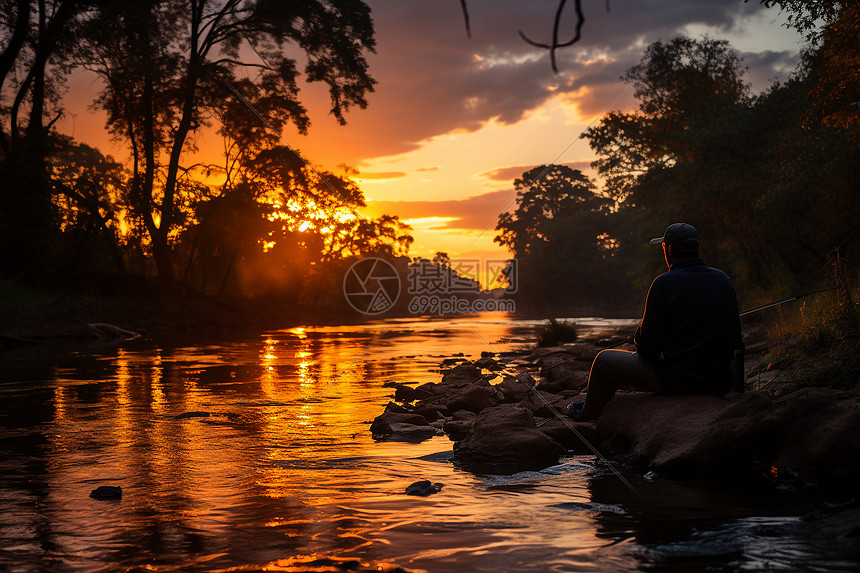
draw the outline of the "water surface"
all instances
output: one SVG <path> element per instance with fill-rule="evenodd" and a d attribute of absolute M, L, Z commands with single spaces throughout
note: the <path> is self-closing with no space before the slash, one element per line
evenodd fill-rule
<path fill-rule="evenodd" d="M 569 457 L 556 467 L 509 476 L 477 475 L 459 470 L 449 462 L 452 443 L 442 435 L 420 443 L 374 442 L 367 427 L 393 395 L 385 382 L 437 382 L 442 359 L 458 353 L 477 359 L 482 351 L 510 352 L 529 348 L 537 322 L 487 315 L 429 322 L 405 319 L 349 326 L 293 328 L 234 340 L 195 341 L 141 340 L 110 348 L 62 351 L 39 348 L 4 353 L 0 381 L 0 508 L 0 569 L 11 571 L 257 571 L 342 571 L 351 567 L 419 571 L 556 571 L 708 568 L 712 570 L 855 570 L 860 560 L 841 544 L 817 532 L 803 516 L 826 507 L 818 495 L 765 489 L 753 491 L 625 474 L 635 493 L 592 456 Z M 405 487 L 421 478 L 445 484 L 440 494 L 425 498 L 404 496 Z M 121 485 L 122 500 L 101 502 L 88 496 L 99 485 Z M 628 324 L 622 321 L 579 319 L 585 330 Z"/>

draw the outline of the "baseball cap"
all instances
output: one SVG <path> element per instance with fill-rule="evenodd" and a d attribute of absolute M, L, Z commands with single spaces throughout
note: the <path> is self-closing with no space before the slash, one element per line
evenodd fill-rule
<path fill-rule="evenodd" d="M 698 250 L 700 242 L 696 229 L 691 225 L 684 223 L 675 223 L 666 228 L 663 236 L 651 239 L 649 244 L 659 244 L 663 242 L 689 250 Z"/>

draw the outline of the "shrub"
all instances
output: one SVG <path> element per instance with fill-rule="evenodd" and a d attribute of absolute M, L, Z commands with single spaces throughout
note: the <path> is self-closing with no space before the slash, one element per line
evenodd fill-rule
<path fill-rule="evenodd" d="M 558 320 L 553 318 L 548 320 L 546 324 L 538 331 L 537 341 L 538 347 L 543 347 L 556 346 L 565 342 L 572 342 L 576 340 L 578 335 L 577 326 L 573 321 Z"/>
<path fill-rule="evenodd" d="M 817 386 L 845 389 L 855 388 L 860 377 L 860 342 L 853 316 L 843 297 L 833 293 L 805 301 L 797 313 L 781 309 L 777 320 L 768 333 L 768 338 L 774 343 L 769 352 L 762 357 L 749 373 L 753 375 L 769 371 L 779 371 L 778 375 L 761 388 L 777 395 L 784 395 L 804 387 Z"/>

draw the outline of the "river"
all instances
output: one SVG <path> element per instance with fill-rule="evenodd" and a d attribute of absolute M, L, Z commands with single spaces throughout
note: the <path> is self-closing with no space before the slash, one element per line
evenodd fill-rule
<path fill-rule="evenodd" d="M 809 525 L 806 516 L 827 506 L 820 493 L 671 481 L 627 472 L 633 491 L 592 456 L 574 456 L 547 470 L 511 475 L 478 475 L 459 470 L 449 462 L 452 443 L 442 435 L 417 443 L 372 440 L 367 426 L 394 394 L 385 382 L 437 382 L 442 359 L 460 353 L 475 359 L 483 352 L 521 351 L 531 346 L 536 322 L 492 314 L 441 320 L 402 319 L 356 325 L 292 328 L 229 340 L 142 339 L 107 348 L 69 349 L 38 347 L 3 352 L 0 379 L 0 571 L 289 571 L 402 570 L 436 572 L 694 570 L 857 571 L 860 558 Z M 404 496 L 406 486 L 423 478 L 445 485 L 431 497 Z M 121 500 L 95 500 L 89 492 L 102 485 L 123 487 Z M 578 319 L 584 333 L 622 324 L 626 321 Z"/>

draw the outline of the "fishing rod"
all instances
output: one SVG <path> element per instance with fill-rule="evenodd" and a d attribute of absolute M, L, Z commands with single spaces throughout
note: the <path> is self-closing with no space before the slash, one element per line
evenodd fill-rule
<path fill-rule="evenodd" d="M 742 312 L 738 315 L 742 317 L 773 307 L 809 296 L 825 292 L 830 292 L 838 289 L 838 287 L 833 287 L 829 288 L 812 291 L 769 303 Z M 610 349 L 633 342 L 633 337 L 631 336 L 621 341 L 602 348 L 606 349 Z"/>
<path fill-rule="evenodd" d="M 809 292 L 766 304 L 755 308 L 744 311 L 740 313 L 741 317 L 769 308 L 776 306 L 815 294 L 837 290 L 838 287 L 831 287 L 833 288 L 822 289 Z"/>

